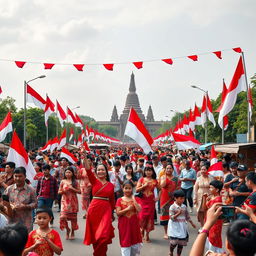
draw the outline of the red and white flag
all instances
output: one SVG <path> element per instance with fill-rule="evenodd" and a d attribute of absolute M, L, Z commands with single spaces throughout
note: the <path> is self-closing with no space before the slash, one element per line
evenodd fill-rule
<path fill-rule="evenodd" d="M 63 124 L 67 117 L 65 112 L 61 106 L 56 99 L 57 118 L 58 116 L 61 126 L 63 127 L 64 124 Z"/>
<path fill-rule="evenodd" d="M 152 151 L 151 146 L 153 143 L 154 142 L 151 136 L 144 125 L 136 112 L 133 108 L 131 108 L 127 122 L 126 128 L 124 134 L 128 136 L 137 142 L 140 147 L 142 148 L 145 153 L 146 154 L 147 154 Z"/>
<path fill-rule="evenodd" d="M 212 123 L 214 126 L 215 128 L 216 124 L 213 113 L 212 106 L 210 99 L 208 94 L 206 95 L 207 107 L 207 115 L 210 122 L 212 122 Z"/>
<path fill-rule="evenodd" d="M 51 144 L 50 151 L 51 153 L 58 147 L 59 141 L 58 137 L 56 137 L 52 139 Z"/>
<path fill-rule="evenodd" d="M 55 106 L 53 102 L 52 102 L 48 96 L 46 98 L 46 103 L 44 113 L 45 111 L 45 125 L 48 126 L 48 119 L 51 114 L 54 113 Z"/>
<path fill-rule="evenodd" d="M 231 82 L 226 95 L 225 100 L 219 114 L 218 122 L 220 127 L 223 128 L 223 119 L 233 108 L 236 102 L 237 96 L 241 91 L 246 91 L 246 81 L 244 69 L 242 59 L 242 57 L 240 57 L 238 64 Z"/>
<path fill-rule="evenodd" d="M 172 133 L 172 137 L 175 142 L 176 146 L 177 146 L 178 150 L 197 149 L 201 146 L 200 142 L 193 137 L 191 136 L 181 135 L 183 134 Z"/>
<path fill-rule="evenodd" d="M 84 123 L 83 122 L 79 116 L 75 113 L 75 117 L 77 122 L 76 122 L 75 126 L 78 127 L 83 128 Z"/>
<path fill-rule="evenodd" d="M 31 87 L 27 84 L 26 88 L 26 92 L 27 102 L 30 103 L 31 103 L 43 110 L 45 109 L 46 101 Z"/>
<path fill-rule="evenodd" d="M 207 109 L 206 104 L 206 96 L 204 95 L 203 97 L 203 101 L 201 109 L 201 117 L 202 125 L 204 128 L 206 121 L 206 113 Z"/>
<path fill-rule="evenodd" d="M 195 118 L 192 110 L 190 107 L 189 120 L 189 131 L 191 129 L 193 132 L 195 129 Z"/>
<path fill-rule="evenodd" d="M 207 172 L 208 174 L 214 177 L 222 177 L 224 176 L 223 169 L 222 161 L 218 161 L 216 152 L 214 146 L 215 145 L 212 145 L 211 150 L 211 158 L 210 163 L 211 161 L 211 166 L 209 168 Z"/>
<path fill-rule="evenodd" d="M 23 145 L 18 136 L 16 132 L 14 131 L 7 158 L 7 162 L 9 162 L 10 161 L 15 163 L 16 167 L 24 167 L 26 170 L 26 177 L 32 182 L 34 177 L 36 173 L 34 168 Z"/>
<path fill-rule="evenodd" d="M 83 141 L 82 137 L 82 133 L 81 133 L 78 138 L 77 143 L 77 147 L 80 147 L 82 145 Z"/>
<path fill-rule="evenodd" d="M 65 158 L 70 162 L 73 164 L 77 162 L 79 160 L 70 152 L 69 151 L 69 150 L 64 147 L 63 146 L 60 156 L 60 158 L 64 157 Z"/>
<path fill-rule="evenodd" d="M 83 148 L 88 152 L 90 152 L 90 149 L 86 141 L 84 141 L 83 144 Z"/>
<path fill-rule="evenodd" d="M 67 109 L 67 116 L 66 121 L 71 123 L 76 124 L 77 122 L 77 121 L 74 114 L 73 113 L 69 108 L 68 106 Z"/>
<path fill-rule="evenodd" d="M 185 132 L 189 132 L 189 122 L 185 113 L 184 112 L 183 123 L 183 128 Z"/>
<path fill-rule="evenodd" d="M 2 94 L 2 87 L 0 85 L 0 94 Z"/>
<path fill-rule="evenodd" d="M 8 133 L 13 131 L 12 122 L 11 112 L 8 112 L 6 116 L 0 126 L 0 142 L 4 141 Z"/>
<path fill-rule="evenodd" d="M 74 130 L 71 126 L 69 133 L 69 142 L 73 139 L 74 135 Z"/>
<path fill-rule="evenodd" d="M 52 142 L 52 139 L 48 140 L 48 142 L 39 150 L 43 152 L 50 150 Z"/>
<path fill-rule="evenodd" d="M 248 100 L 249 108 L 250 122 L 252 118 L 253 105 L 254 107 L 253 103 L 252 94 L 252 89 L 249 85 L 248 92 Z"/>
<path fill-rule="evenodd" d="M 194 124 L 197 125 L 202 125 L 202 121 L 200 112 L 196 104 L 195 103 L 194 112 L 194 121 L 195 119 Z"/>
<path fill-rule="evenodd" d="M 58 147 L 57 149 L 59 150 L 60 149 L 64 146 L 66 145 L 66 129 L 64 129 L 62 134 L 59 140 Z"/>

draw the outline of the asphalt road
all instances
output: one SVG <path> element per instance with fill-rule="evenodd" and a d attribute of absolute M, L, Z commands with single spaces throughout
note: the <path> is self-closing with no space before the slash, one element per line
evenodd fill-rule
<path fill-rule="evenodd" d="M 84 246 L 83 242 L 85 227 L 85 221 L 82 217 L 83 213 L 81 209 L 79 213 L 78 218 L 79 230 L 75 232 L 76 238 L 75 240 L 65 240 L 65 232 L 59 229 L 59 213 L 57 212 L 57 208 L 53 208 L 55 219 L 53 228 L 59 232 L 61 236 L 64 249 L 62 253 L 63 256 L 71 256 L 69 255 L 79 256 L 92 255 L 92 246 Z M 159 225 L 155 225 L 155 229 L 150 234 L 151 243 L 144 243 L 141 251 L 141 255 L 144 256 L 156 255 L 165 256 L 169 255 L 169 241 L 163 239 L 163 227 Z M 120 249 L 118 232 L 117 225 L 117 217 L 113 224 L 115 228 L 115 237 L 112 242 L 112 243 L 108 248 L 108 256 L 116 256 L 121 255 Z M 189 241 L 188 246 L 184 247 L 182 255 L 188 255 L 191 247 L 197 235 L 197 229 L 192 228 L 189 223 Z M 196 220 L 195 214 L 191 214 L 192 219 L 199 229 L 199 224 Z"/>

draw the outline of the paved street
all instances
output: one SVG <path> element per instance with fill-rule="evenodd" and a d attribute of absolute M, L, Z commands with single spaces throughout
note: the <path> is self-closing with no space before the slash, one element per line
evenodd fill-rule
<path fill-rule="evenodd" d="M 57 209 L 53 208 L 55 219 L 54 227 L 61 235 L 64 248 L 63 256 L 68 256 L 72 255 L 77 256 L 92 255 L 92 247 L 83 245 L 83 241 L 85 226 L 85 221 L 82 217 L 82 213 L 81 210 L 78 216 L 79 225 L 79 229 L 76 233 L 76 239 L 72 241 L 68 240 L 65 240 L 65 232 L 60 231 L 59 226 L 59 213 L 57 213 Z M 148 244 L 144 243 L 141 251 L 141 255 L 143 256 L 156 255 L 167 256 L 169 252 L 169 242 L 163 239 L 162 240 L 163 234 L 163 227 L 159 225 L 155 225 L 155 230 L 150 233 L 152 242 Z M 115 232 L 115 237 L 112 244 L 109 247 L 108 251 L 108 255 L 112 256 L 116 256 L 120 255 L 120 249 L 118 233 L 117 224 L 117 218 L 114 222 Z M 189 225 L 189 230 L 190 240 L 187 247 L 184 248 L 183 253 L 184 256 L 188 255 L 192 244 L 194 240 L 197 235 L 197 231 L 190 226 Z M 199 228 L 199 226 L 196 221 L 194 214 L 192 214 L 192 218 Z"/>

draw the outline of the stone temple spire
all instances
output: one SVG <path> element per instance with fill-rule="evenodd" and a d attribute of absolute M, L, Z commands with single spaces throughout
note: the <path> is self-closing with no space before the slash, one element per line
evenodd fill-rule
<path fill-rule="evenodd" d="M 133 107 L 141 118 L 142 118 L 143 122 L 145 119 L 145 117 L 142 112 L 140 105 L 138 96 L 136 92 L 136 89 L 134 75 L 132 72 L 131 76 L 129 90 L 129 92 L 127 96 L 125 105 L 122 116 L 123 115 L 129 115 L 130 108 Z"/>
<path fill-rule="evenodd" d="M 117 111 L 116 105 L 115 104 L 112 112 L 111 119 L 110 121 L 113 122 L 119 122 Z"/>
<path fill-rule="evenodd" d="M 154 119 L 153 112 L 151 106 L 151 104 L 148 109 L 146 120 L 148 122 L 154 122 L 155 120 Z"/>

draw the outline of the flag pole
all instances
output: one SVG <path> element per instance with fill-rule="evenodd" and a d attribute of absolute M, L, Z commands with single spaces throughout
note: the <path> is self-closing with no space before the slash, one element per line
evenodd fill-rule
<path fill-rule="evenodd" d="M 222 122 L 223 122 L 222 129 L 222 144 L 224 144 L 224 116 Z M 224 79 L 223 77 L 223 79 L 223 87 L 225 82 Z"/>
<path fill-rule="evenodd" d="M 208 133 L 207 135 L 208 130 L 207 132 L 208 126 L 207 122 L 208 124 L 208 101 L 207 103 L 208 97 L 208 91 L 205 92 L 206 96 L 206 115 L 205 130 L 205 144 L 207 144 L 207 139 Z"/>
<path fill-rule="evenodd" d="M 242 51 L 241 53 L 242 57 L 244 70 L 245 76 L 246 85 L 247 91 L 247 103 L 248 101 L 247 108 L 247 124 L 248 138 L 248 142 L 250 142 L 250 136 L 251 138 L 250 129 L 250 118 L 249 103 L 249 94 L 248 96 L 249 87 L 247 78 L 247 74 L 246 70 L 245 61 L 244 52 Z"/>
<path fill-rule="evenodd" d="M 56 101 L 56 135 L 58 138 L 58 119 L 57 110 L 58 112 L 57 107 L 57 99 Z"/>

